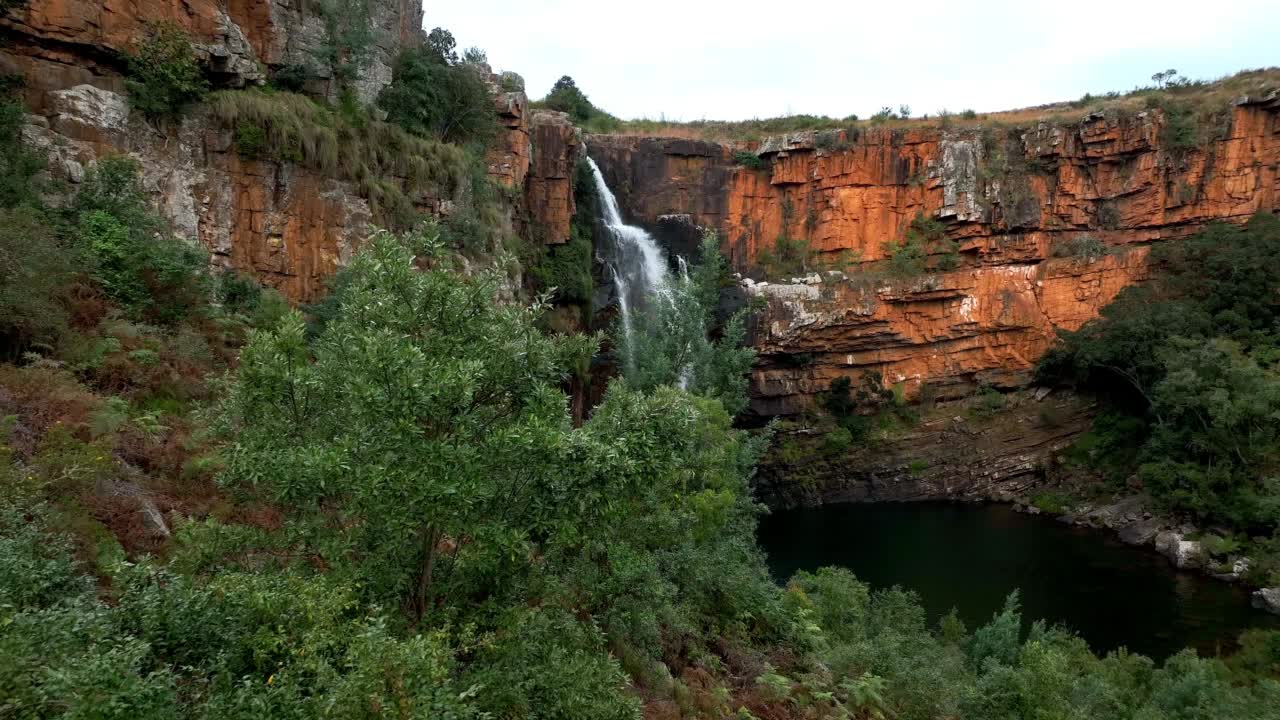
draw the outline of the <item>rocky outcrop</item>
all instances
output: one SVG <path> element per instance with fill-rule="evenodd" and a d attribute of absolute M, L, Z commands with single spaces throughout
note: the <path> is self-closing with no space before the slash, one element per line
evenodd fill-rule
<path fill-rule="evenodd" d="M 1208 555 L 1200 542 L 1186 539 L 1182 534 L 1172 531 L 1165 531 L 1157 534 L 1154 541 L 1156 551 L 1166 556 L 1178 569 L 1194 569 L 1204 567 L 1208 561 Z"/>
<path fill-rule="evenodd" d="M 1040 123 L 1011 130 L 882 129 L 829 133 L 797 133 L 768 140 L 752 149 L 768 166 L 757 171 L 733 164 L 733 155 L 747 147 L 677 139 L 591 136 L 587 143 L 629 218 L 657 229 L 663 216 L 679 215 L 720 231 L 724 248 L 738 271 L 758 277 L 756 259 L 781 236 L 808 240 L 814 266 L 836 266 L 840 271 L 747 286 L 768 305 L 756 333 L 760 359 L 752 379 L 753 408 L 764 416 L 801 412 L 835 377 L 874 372 L 912 397 L 926 385 L 942 397 L 970 392 L 977 384 L 1018 387 L 1059 330 L 1077 329 L 1126 286 L 1145 278 L 1148 244 L 1186 236 L 1210 221 L 1242 222 L 1255 212 L 1275 210 L 1280 199 L 1280 99 L 1275 95 L 1238 99 L 1227 108 L 1220 127 L 1197 126 L 1201 141 L 1193 146 L 1174 138 L 1162 111 L 1093 114 L 1069 124 Z M 945 236 L 932 244 L 927 273 L 893 280 L 886 272 L 887 243 L 900 242 L 918 214 L 943 222 Z"/>
<path fill-rule="evenodd" d="M 304 0 L 34 0 L 0 21 L 0 28 L 7 42 L 0 61 L 1 70 L 24 77 L 30 104 L 42 110 L 43 93 L 86 84 L 113 91 L 121 90 L 125 55 L 134 49 L 154 22 L 171 22 L 191 35 L 197 54 L 221 86 L 237 87 L 264 82 L 267 70 L 288 66 L 305 66 L 323 87 L 312 88 L 324 95 L 334 93 L 331 70 L 322 58 L 329 31 L 321 4 Z M 391 64 L 399 48 L 422 41 L 423 5 L 416 0 L 376 0 L 368 5 L 371 43 L 368 64 L 353 85 L 358 97 L 369 103 L 391 78 Z"/>
<path fill-rule="evenodd" d="M 490 148 L 486 157 L 488 175 L 503 186 L 509 188 L 522 187 L 529 172 L 532 152 L 527 114 L 528 99 L 523 92 L 506 92 L 495 82 L 492 87 L 494 95 L 495 111 L 498 119 L 499 137 Z"/>
<path fill-rule="evenodd" d="M 1091 423 L 1091 405 L 1086 400 L 1067 394 L 1043 396 L 1038 401 L 1030 391 L 1009 395 L 1004 409 L 997 414 L 982 414 L 961 403 L 944 404 L 930 411 L 910 428 L 862 442 L 852 449 L 835 453 L 824 452 L 821 430 L 782 430 L 760 468 L 756 484 L 757 498 L 775 508 L 846 502 L 941 500 L 1010 500 L 1037 485 L 1053 454 L 1066 446 Z"/>
<path fill-rule="evenodd" d="M 1252 605 L 1256 608 L 1262 609 L 1275 614 L 1280 615 L 1280 587 L 1273 587 L 1269 588 L 1263 588 L 1254 592 L 1252 596 Z"/>
<path fill-rule="evenodd" d="M 48 152 L 52 172 L 75 183 L 83 178 L 87 167 L 104 155 L 126 153 L 139 160 L 145 189 L 149 191 L 179 237 L 197 241 L 210 251 L 214 264 L 245 270 L 297 303 L 315 300 L 324 291 L 324 281 L 349 256 L 356 243 L 367 235 L 371 215 L 368 205 L 349 185 L 291 164 L 241 158 L 231 147 L 231 133 L 210 120 L 208 113 L 200 110 L 186 117 L 176 128 L 161 134 L 130 113 L 126 99 L 119 94 L 88 85 L 47 92 L 46 114 L 30 116 L 23 135 L 29 143 Z"/>
<path fill-rule="evenodd" d="M 759 359 L 751 378 L 755 411 L 766 416 L 799 413 L 837 377 L 872 371 L 880 374 L 886 386 L 901 384 L 909 395 L 917 394 L 925 383 L 937 397 L 958 397 L 969 393 L 977 383 L 1010 389 L 1026 383 L 1031 366 L 1052 343 L 1059 328 L 1073 329 L 1094 315 L 1125 286 L 1145 277 L 1147 247 L 1137 247 L 1090 262 L 1054 258 L 1043 262 L 977 266 L 945 274 L 931 274 L 908 280 L 889 280 L 837 272 L 812 275 L 801 284 L 746 283 L 747 290 L 766 302 L 755 333 Z M 794 357 L 806 357 L 807 365 L 797 368 Z"/>
<path fill-rule="evenodd" d="M 547 244 L 562 244 L 568 242 L 571 234 L 571 222 L 575 212 L 574 185 L 575 172 L 582 149 L 582 134 L 569 120 L 565 114 L 552 111 L 535 111 L 531 117 L 532 159 L 525 187 L 525 202 L 531 217 L 532 235 Z"/>
<path fill-rule="evenodd" d="M 316 77 L 307 90 L 315 95 L 332 94 L 328 73 L 317 60 L 328 33 L 320 4 L 298 0 L 105 0 L 36 0 L 0 21 L 0 71 L 22 75 L 30 113 L 23 137 L 48 155 L 50 173 L 75 185 L 101 156 L 124 153 L 140 162 L 145 186 L 177 235 L 208 248 L 213 264 L 245 271 L 297 303 L 312 302 L 324 292 L 325 283 L 369 232 L 373 216 L 369 204 L 353 184 L 292 163 L 242 157 L 233 150 L 231 130 L 213 120 L 207 108 L 193 106 L 179 122 L 151 124 L 132 113 L 124 91 L 125 56 L 154 21 L 172 22 L 190 34 L 202 64 L 219 86 L 238 87 L 263 82 L 267 70 L 305 64 Z M 487 159 L 489 175 L 512 191 L 509 206 L 513 228 L 556 242 L 566 242 L 573 210 L 572 179 L 582 143 L 578 132 L 560 114 L 528 111 L 525 93 L 503 89 L 521 84 L 517 75 L 490 76 L 500 134 Z M 397 51 L 421 40 L 422 8 L 421 0 L 372 0 L 369 20 L 374 31 L 369 63 L 353 85 L 358 96 L 369 102 L 391 78 L 390 64 Z M 456 198 L 427 194 L 413 199 L 420 209 L 442 217 L 452 211 Z"/>

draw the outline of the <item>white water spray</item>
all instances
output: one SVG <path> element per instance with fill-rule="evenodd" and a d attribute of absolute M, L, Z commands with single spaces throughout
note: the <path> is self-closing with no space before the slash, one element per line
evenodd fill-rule
<path fill-rule="evenodd" d="M 629 347 L 623 348 L 624 360 L 629 361 L 635 314 L 644 311 L 651 302 L 671 301 L 671 280 L 664 253 L 652 236 L 642 228 L 627 224 L 623 221 L 616 198 L 607 185 L 597 164 L 588 156 L 587 162 L 592 172 L 597 193 L 602 201 L 604 215 L 602 219 L 610 241 L 602 259 L 609 266 L 617 292 L 620 316 L 625 344 Z"/>

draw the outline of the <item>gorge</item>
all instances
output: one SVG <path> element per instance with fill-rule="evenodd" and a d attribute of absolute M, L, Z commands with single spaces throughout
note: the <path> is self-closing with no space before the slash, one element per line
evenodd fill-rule
<path fill-rule="evenodd" d="M 536 720 L 830 720 L 1276 718 L 1279 676 L 1280 608 L 1280 78 L 1274 67 L 1203 82 L 1158 72 L 1153 86 L 1009 112 L 778 118 L 735 122 L 619 120 L 593 104 L 568 75 L 542 96 L 440 27 L 418 0 L 0 0 L 0 716 L 155 718 L 449 717 Z"/>

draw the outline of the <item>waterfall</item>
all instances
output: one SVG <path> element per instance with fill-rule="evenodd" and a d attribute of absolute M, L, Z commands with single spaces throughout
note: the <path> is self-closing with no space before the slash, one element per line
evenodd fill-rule
<path fill-rule="evenodd" d="M 653 301 L 669 301 L 671 297 L 671 280 L 664 253 L 652 236 L 642 228 L 623 222 L 616 198 L 607 185 L 597 164 L 588 156 L 587 162 L 591 170 L 598 196 L 602 200 L 603 222 L 609 242 L 603 251 L 601 259 L 609 268 L 616 289 L 624 346 L 621 350 L 624 362 L 630 362 L 636 312 L 643 312 Z"/>

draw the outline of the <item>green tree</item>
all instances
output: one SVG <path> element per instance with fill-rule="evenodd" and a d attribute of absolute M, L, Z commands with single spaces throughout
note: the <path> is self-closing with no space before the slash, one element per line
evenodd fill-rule
<path fill-rule="evenodd" d="M 415 268 L 414 250 L 393 236 L 380 233 L 352 264 L 339 311 L 309 349 L 300 315 L 290 315 L 274 331 L 255 335 L 243 352 L 240 377 L 228 408 L 228 419 L 236 430 L 227 479 L 255 487 L 298 511 L 301 518 L 325 520 L 310 541 L 330 562 L 354 568 L 375 597 L 402 600 L 419 619 L 474 571 L 477 584 L 496 579 L 487 573 L 527 553 L 529 537 L 504 516 L 521 511 L 545 478 L 568 421 L 564 398 L 557 388 L 570 354 L 591 351 L 584 343 L 543 336 L 535 327 L 539 309 L 494 304 L 496 278 L 488 274 L 464 281 L 443 266 L 420 272 Z M 416 250 L 429 260 L 439 248 L 434 229 L 413 238 Z M 323 511 L 329 506 L 342 509 L 337 517 Z"/>
<path fill-rule="evenodd" d="M 151 118 L 175 119 L 191 104 L 199 101 L 208 90 L 208 84 L 198 63 L 189 37 L 180 27 L 167 21 L 151 25 L 147 37 L 143 39 L 135 53 L 129 56 L 129 70 L 126 85 L 132 106 Z"/>
<path fill-rule="evenodd" d="M 379 94 L 378 104 L 388 115 L 389 120 L 418 135 L 455 143 L 488 140 L 497 130 L 490 91 L 475 66 L 458 63 L 451 51 L 430 44 L 422 48 L 407 48 L 395 60 L 392 82 Z"/>
<path fill-rule="evenodd" d="M 319 11 L 325 27 L 325 36 L 317 51 L 319 61 L 329 68 L 340 89 L 347 89 L 367 66 L 373 56 L 374 34 L 371 18 L 372 9 L 368 0 L 319 0 Z"/>
<path fill-rule="evenodd" d="M 1280 260 L 1280 219 L 1260 214 L 1241 227 L 1214 224 L 1188 240 L 1153 249 L 1153 277 L 1145 286 L 1125 289 L 1098 319 L 1069 334 L 1043 359 L 1037 371 L 1041 381 L 1061 381 L 1106 396 L 1112 412 L 1101 416 L 1091 435 L 1106 452 L 1094 453 L 1095 459 L 1123 479 L 1135 472 L 1156 499 L 1170 509 L 1269 533 L 1280 519 L 1273 510 L 1271 478 L 1280 456 L 1280 403 L 1276 374 L 1280 343 L 1276 320 L 1280 319 L 1280 283 L 1269 269 Z"/>
<path fill-rule="evenodd" d="M 709 231 L 702 239 L 699 261 L 687 275 L 682 273 L 671 280 L 666 296 L 655 298 L 638 318 L 629 334 L 615 333 L 626 360 L 624 372 L 630 384 L 637 389 L 648 390 L 663 385 L 679 386 L 691 392 L 720 400 L 732 414 L 745 409 L 747 377 L 754 359 L 754 351 L 745 346 L 746 310 L 737 312 L 726 322 L 719 339 L 711 337 L 720 288 L 729 270 L 715 234 Z"/>
<path fill-rule="evenodd" d="M 603 132 L 619 124 L 617 118 L 596 107 L 570 76 L 562 76 L 554 85 L 542 102 L 548 108 L 567 113 L 574 123 L 594 132 Z"/>

